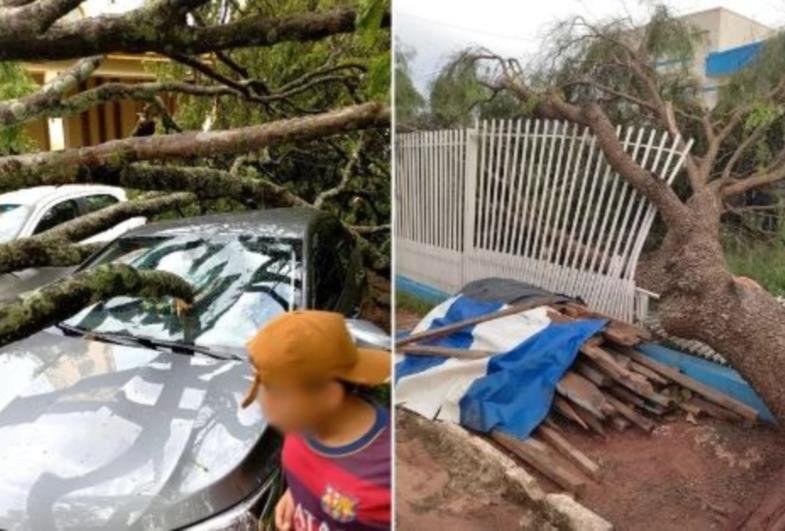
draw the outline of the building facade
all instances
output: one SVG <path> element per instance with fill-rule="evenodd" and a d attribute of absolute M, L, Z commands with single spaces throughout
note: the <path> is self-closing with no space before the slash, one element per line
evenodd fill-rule
<path fill-rule="evenodd" d="M 700 83 L 705 103 L 710 107 L 716 104 L 719 87 L 726 83 L 729 77 L 754 58 L 759 53 L 764 41 L 775 33 L 775 29 L 745 16 L 722 7 L 718 7 L 682 16 L 680 18 L 700 31 L 702 37 L 696 46 L 694 60 L 691 69 Z M 666 65 L 668 61 L 662 61 L 661 65 Z"/>

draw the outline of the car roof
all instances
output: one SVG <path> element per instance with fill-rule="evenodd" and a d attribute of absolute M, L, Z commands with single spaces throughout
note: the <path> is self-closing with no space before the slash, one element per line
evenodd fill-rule
<path fill-rule="evenodd" d="M 8 204 L 33 205 L 54 196 L 63 195 L 68 195 L 74 193 L 109 193 L 116 194 L 123 191 L 121 188 L 111 186 L 95 185 L 63 185 L 59 186 L 38 186 L 0 194 L 0 204 Z"/>
<path fill-rule="evenodd" d="M 122 237 L 149 236 L 161 235 L 165 236 L 192 235 L 206 236 L 211 235 L 227 235 L 235 233 L 250 233 L 267 234 L 290 238 L 303 238 L 311 225 L 321 218 L 326 218 L 330 215 L 311 208 L 298 207 L 294 208 L 278 208 L 248 211 L 240 213 L 218 214 L 171 220 L 146 224 L 125 233 Z"/>

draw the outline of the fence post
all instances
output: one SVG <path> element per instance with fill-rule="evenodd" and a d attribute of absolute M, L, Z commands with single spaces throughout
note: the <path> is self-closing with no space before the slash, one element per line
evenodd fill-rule
<path fill-rule="evenodd" d="M 466 144 L 464 175 L 464 190 L 463 199 L 464 215 L 463 246 L 461 256 L 462 285 L 466 284 L 471 276 L 468 271 L 471 252 L 474 247 L 477 187 L 478 158 L 478 151 L 481 140 L 478 126 L 472 129 L 466 129 Z"/>

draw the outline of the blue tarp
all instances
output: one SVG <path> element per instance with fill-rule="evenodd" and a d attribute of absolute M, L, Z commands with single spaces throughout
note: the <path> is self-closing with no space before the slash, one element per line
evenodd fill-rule
<path fill-rule="evenodd" d="M 427 416 L 457 422 L 476 431 L 485 432 L 497 429 L 524 439 L 544 420 L 550 410 L 557 383 L 574 361 L 581 344 L 602 329 L 607 322 L 603 320 L 581 320 L 569 323 L 552 323 L 543 308 L 525 313 L 488 321 L 434 341 L 437 345 L 489 351 L 495 354 L 480 359 L 460 360 L 434 356 L 405 356 L 396 366 L 396 402 Z M 460 295 L 446 301 L 432 310 L 423 320 L 417 331 L 432 329 L 475 316 L 494 312 L 501 308 L 502 304 L 479 301 Z"/>

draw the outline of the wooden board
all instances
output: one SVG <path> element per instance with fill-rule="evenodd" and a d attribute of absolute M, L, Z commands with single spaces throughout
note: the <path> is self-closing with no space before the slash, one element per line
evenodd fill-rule
<path fill-rule="evenodd" d="M 491 433 L 491 438 L 503 447 L 511 452 L 542 474 L 561 487 L 577 496 L 581 495 L 585 491 L 586 483 L 583 479 L 556 460 L 554 455 L 547 451 L 547 447 L 532 437 L 525 440 L 521 440 L 494 429 Z"/>
<path fill-rule="evenodd" d="M 472 318 L 467 319 L 441 327 L 413 334 L 401 339 L 396 342 L 396 349 L 406 345 L 449 335 L 470 326 L 481 323 L 520 313 L 542 306 L 546 306 L 554 303 L 557 299 L 553 297 L 539 297 L 530 299 L 526 302 L 513 305 L 493 313 L 485 314 Z"/>
<path fill-rule="evenodd" d="M 398 352 L 410 355 L 432 356 L 432 355 L 457 358 L 474 359 L 484 358 L 493 354 L 487 351 L 455 348 L 429 345 L 410 344 L 397 348 Z"/>
<path fill-rule="evenodd" d="M 548 444 L 568 460 L 574 464 L 582 471 L 592 478 L 597 479 L 599 471 L 599 466 L 587 456 L 568 441 L 557 431 L 543 424 L 539 426 L 536 432 L 536 436 Z"/>
<path fill-rule="evenodd" d="M 600 419 L 604 419 L 606 415 L 614 412 L 613 408 L 609 406 L 608 402 L 605 397 L 595 385 L 587 379 L 580 375 L 572 371 L 568 371 L 557 384 L 557 392 L 574 403 L 582 407 Z"/>
<path fill-rule="evenodd" d="M 683 374 L 678 370 L 660 363 L 637 351 L 631 349 L 628 353 L 631 359 L 659 373 L 682 386 L 699 394 L 711 402 L 715 403 L 736 413 L 748 420 L 755 421 L 758 417 L 757 411 L 753 408 L 741 402 Z"/>

